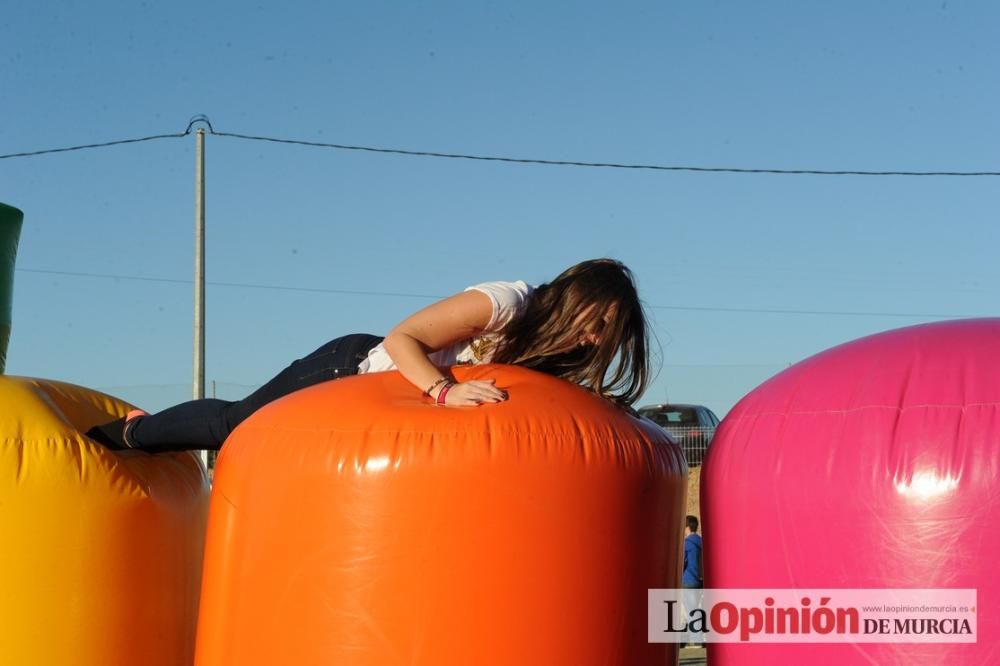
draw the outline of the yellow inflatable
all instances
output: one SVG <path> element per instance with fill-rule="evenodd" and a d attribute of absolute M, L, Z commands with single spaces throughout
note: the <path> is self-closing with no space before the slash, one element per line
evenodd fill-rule
<path fill-rule="evenodd" d="M 109 396 L 65 383 L 0 375 L 0 653 L 0 663 L 24 665 L 125 666 L 173 666 L 192 663 L 209 484 L 205 470 L 195 455 L 188 453 L 150 455 L 139 452 L 112 453 L 82 435 L 92 426 L 122 416 L 130 406 Z"/>

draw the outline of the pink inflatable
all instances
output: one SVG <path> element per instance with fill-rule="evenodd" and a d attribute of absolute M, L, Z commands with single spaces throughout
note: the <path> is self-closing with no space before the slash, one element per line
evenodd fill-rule
<path fill-rule="evenodd" d="M 979 592 L 977 644 L 713 644 L 708 649 L 712 666 L 771 666 L 775 664 L 850 665 L 1000 664 L 1000 359 L 1000 318 L 928 324 L 887 332 L 848 343 L 805 360 L 774 377 L 744 398 L 723 421 L 703 468 L 701 492 L 707 586 L 717 588 L 976 588 Z"/>

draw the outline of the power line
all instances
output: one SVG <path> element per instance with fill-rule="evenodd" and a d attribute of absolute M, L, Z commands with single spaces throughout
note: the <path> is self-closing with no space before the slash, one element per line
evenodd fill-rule
<path fill-rule="evenodd" d="M 413 156 L 539 165 L 667 171 L 674 172 L 794 175 L 863 176 L 1000 176 L 1000 172 L 986 171 L 977 172 L 953 171 L 890 171 L 791 169 L 681 166 L 575 161 L 532 158 L 521 158 L 427 151 L 422 151 L 329 143 L 222 132 L 210 132 L 214 135 L 239 139 L 355 151 Z"/>
<path fill-rule="evenodd" d="M 99 143 L 81 145 L 59 148 L 38 150 L 27 152 L 15 153 L 0 155 L 0 159 L 7 159 L 23 157 L 29 157 L 47 154 L 68 152 L 130 144 L 169 138 L 182 138 L 190 132 L 182 132 L 184 133 L 162 134 L 136 138 L 122 139 Z"/>
<path fill-rule="evenodd" d="M 676 172 L 787 175 L 845 176 L 950 177 L 1000 177 L 1000 171 L 961 171 L 841 170 L 724 167 L 703 167 L 684 165 L 668 165 L 546 159 L 429 151 L 321 142 L 219 131 L 214 130 L 207 118 L 202 115 L 192 118 L 184 132 L 157 135 L 60 148 L 48 149 L 0 155 L 0 159 L 7 159 L 107 147 L 170 138 L 181 138 L 191 133 L 191 128 L 195 123 L 202 122 L 206 124 L 210 135 L 243 140 L 362 152 L 443 159 L 451 159 L 533 165 Z"/>
<path fill-rule="evenodd" d="M 947 319 L 972 318 L 984 315 L 932 313 L 896 313 L 884 312 L 753 308 L 705 307 L 671 305 L 647 305 L 648 308 L 656 310 L 753 314 L 876 317 L 904 318 Z M 230 288 L 261 289 L 295 292 L 384 297 L 397 297 L 436 300 L 446 297 L 442 295 L 402 292 L 394 292 L 363 290 L 348 290 L 234 282 L 218 282 L 208 281 L 207 285 Z M 91 273 L 24 268 L 16 268 L 16 272 L 64 276 L 191 285 L 192 280 L 135 276 L 101 273 Z"/>
<path fill-rule="evenodd" d="M 347 295 L 376 296 L 414 298 L 437 300 L 445 296 L 437 295 L 403 292 L 380 292 L 372 291 L 317 288 L 251 283 L 206 281 L 206 285 L 231 288 L 261 289 L 296 292 Z M 16 272 L 21 272 L 76 277 L 80 277 L 175 284 L 193 284 L 193 280 L 122 275 L 114 274 L 61 271 L 25 268 L 16 268 Z"/>
<path fill-rule="evenodd" d="M 788 309 L 754 308 L 699 307 L 690 306 L 662 306 L 650 305 L 650 309 L 659 309 L 710 312 L 739 313 L 772 314 L 808 315 L 831 316 L 857 316 L 862 317 L 867 316 L 913 318 L 928 318 L 959 319 L 981 317 L 985 315 L 930 313 L 899 313 L 855 311 L 806 310 Z"/>

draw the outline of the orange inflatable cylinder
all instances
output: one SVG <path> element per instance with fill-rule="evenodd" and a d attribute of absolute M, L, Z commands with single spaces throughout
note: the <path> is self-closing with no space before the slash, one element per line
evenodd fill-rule
<path fill-rule="evenodd" d="M 209 489 L 206 472 L 197 457 L 189 453 L 153 455 L 137 452 L 113 453 L 80 434 L 93 426 L 124 415 L 128 405 L 109 396 L 66 383 L 0 375 L 0 590 L 0 663 L 13 665 L 172 666 L 192 663 L 202 555 Z"/>
<path fill-rule="evenodd" d="M 655 425 L 633 417 L 580 388 L 541 374 L 511 366 L 456 367 L 457 379 L 493 378 L 511 393 L 508 402 L 474 408 L 437 408 L 396 373 L 377 373 L 328 382 L 291 395 L 262 409 L 237 429 L 226 444 L 217 465 L 210 511 L 195 663 L 199 666 L 348 664 L 359 666 L 656 665 L 677 663 L 677 646 L 647 643 L 647 588 L 678 587 L 687 468 L 678 448 Z"/>

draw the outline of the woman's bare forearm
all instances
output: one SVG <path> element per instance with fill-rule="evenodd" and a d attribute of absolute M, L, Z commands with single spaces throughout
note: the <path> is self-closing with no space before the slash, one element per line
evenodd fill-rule
<path fill-rule="evenodd" d="M 390 331 L 383 343 L 388 354 L 402 375 L 418 389 L 437 398 L 446 383 L 438 381 L 446 377 L 446 373 L 431 362 L 428 355 L 462 340 L 471 339 L 482 332 L 491 319 L 492 307 L 488 296 L 476 291 L 467 291 L 434 304 L 409 317 Z M 492 380 L 473 380 L 452 386 L 446 395 L 445 405 L 453 406 L 474 405 L 489 402 L 498 402 L 507 399 L 506 392 L 495 387 Z"/>
<path fill-rule="evenodd" d="M 434 365 L 427 356 L 432 351 L 418 340 L 405 332 L 394 330 L 388 334 L 383 343 L 387 352 L 401 374 L 411 383 L 421 391 L 425 391 L 441 379 L 446 377 L 446 373 Z M 431 392 L 432 397 L 436 395 L 443 383 L 438 383 Z"/>

